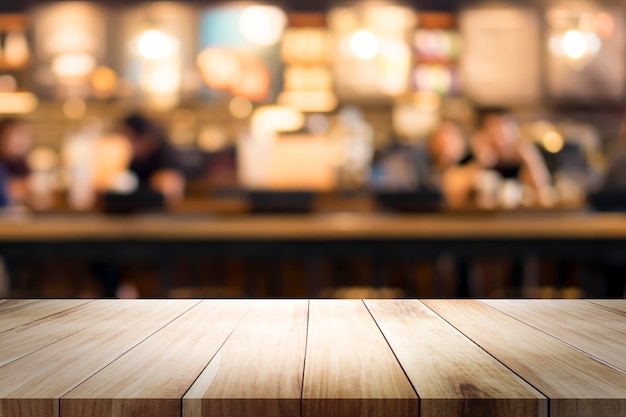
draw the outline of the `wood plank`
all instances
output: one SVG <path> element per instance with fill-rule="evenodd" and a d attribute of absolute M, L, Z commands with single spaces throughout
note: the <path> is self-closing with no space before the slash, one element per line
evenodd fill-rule
<path fill-rule="evenodd" d="M 25 299 L 2 299 L 0 302 L 0 313 L 5 311 L 35 303 L 40 300 L 33 299 L 29 300 Z"/>
<path fill-rule="evenodd" d="M 54 344 L 8 364 L 0 368 L 0 416 L 35 417 L 59 417 L 59 399 L 74 388 L 155 332 L 194 306 L 199 301 L 168 301 L 134 300 L 120 304 L 107 301 L 96 301 L 108 304 L 112 314 L 107 317 L 100 317 L 93 321 L 80 320 L 79 324 L 84 329 Z"/>
<path fill-rule="evenodd" d="M 608 310 L 595 304 L 583 301 L 565 300 L 487 300 L 483 302 L 556 338 L 626 372 L 626 314 L 617 310 Z"/>
<path fill-rule="evenodd" d="M 609 308 L 623 312 L 626 312 L 626 300 L 620 299 L 608 299 L 604 300 L 590 300 L 590 302 Z"/>
<path fill-rule="evenodd" d="M 362 301 L 356 300 L 311 300 L 309 311 L 309 328 L 305 366 L 303 398 L 303 417 L 342 417 L 347 416 L 376 417 L 417 416 L 419 404 L 417 396 L 390 348 Z"/>
<path fill-rule="evenodd" d="M 418 301 L 379 301 L 369 300 L 365 303 L 384 335 L 420 397 L 420 417 L 459 417 L 463 416 L 500 417 L 514 417 L 547 416 L 548 402 L 546 398 L 499 362 L 451 326 L 431 310 Z"/>
<path fill-rule="evenodd" d="M 626 413 L 626 373 L 598 361 L 584 353 L 563 343 L 557 339 L 478 301 L 468 301 L 429 300 L 424 303 L 492 355 L 550 399 L 549 417 L 623 417 Z"/>
<path fill-rule="evenodd" d="M 41 319 L 90 302 L 87 300 L 46 300 L 45 302 L 29 303 L 11 309 L 3 312 L 2 311 L 0 323 L 0 333 Z"/>
<path fill-rule="evenodd" d="M 259 416 L 282 417 L 300 417 L 303 373 L 307 331 L 308 301 L 267 300 L 257 302 L 186 395 L 184 399 L 184 417 L 246 417 Z"/>
<path fill-rule="evenodd" d="M 80 305 L 36 321 L 31 322 L 0 334 L 0 367 L 7 364 L 80 331 L 84 328 L 82 323 L 96 323 L 100 320 L 106 319 L 109 315 L 127 313 L 132 309 L 132 305 L 120 300 L 112 300 L 106 303 L 93 302 Z M 111 308 L 115 303 L 116 309 Z"/>
<path fill-rule="evenodd" d="M 181 399 L 231 333 L 250 309 L 252 302 L 246 301 L 203 301 L 86 381 L 61 399 L 61 416 L 66 417 L 124 417 L 139 416 L 162 417 L 176 417 L 181 415 Z"/>

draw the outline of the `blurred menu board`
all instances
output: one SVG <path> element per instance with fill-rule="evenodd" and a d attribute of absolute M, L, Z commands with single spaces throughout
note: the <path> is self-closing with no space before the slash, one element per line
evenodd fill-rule
<path fill-rule="evenodd" d="M 292 14 L 289 18 L 289 27 L 286 31 L 281 44 L 281 55 L 285 68 L 283 78 L 283 90 L 278 98 L 278 104 L 293 107 L 305 112 L 329 112 L 336 109 L 338 102 L 333 90 L 333 85 L 330 48 L 331 44 L 330 34 L 326 26 L 325 16 L 320 14 Z"/>
<path fill-rule="evenodd" d="M 460 92 L 460 87 L 458 69 L 458 62 L 460 54 L 460 37 L 455 24 L 455 18 L 451 15 L 437 13 L 419 14 L 419 27 L 415 32 L 413 39 L 413 45 L 415 53 L 415 66 L 412 77 L 413 85 L 416 91 L 428 91 L 443 95 L 451 95 Z"/>
<path fill-rule="evenodd" d="M 533 103 L 540 99 L 541 92 L 540 69 L 540 19 L 533 10 L 522 7 L 497 4 L 498 5 L 486 5 L 463 10 L 460 16 L 460 27 L 463 44 L 461 56 L 461 77 L 464 90 L 467 96 L 479 105 L 490 106 L 512 106 Z"/>
<path fill-rule="evenodd" d="M 569 101 L 595 100 L 619 102 L 624 98 L 626 73 L 624 52 L 626 48 L 626 38 L 624 16 L 621 10 L 608 8 L 595 3 L 577 3 L 566 2 L 549 7 L 546 12 L 548 41 L 546 45 L 547 86 L 550 98 L 559 101 Z"/>
<path fill-rule="evenodd" d="M 102 63 L 106 56 L 106 47 L 107 31 L 105 10 L 96 4 L 85 2 L 52 2 L 38 5 L 31 13 L 34 31 L 35 62 L 34 69 L 34 80 L 37 93 L 42 96 L 60 97 L 77 96 L 88 96 L 90 92 L 90 77 Z"/>

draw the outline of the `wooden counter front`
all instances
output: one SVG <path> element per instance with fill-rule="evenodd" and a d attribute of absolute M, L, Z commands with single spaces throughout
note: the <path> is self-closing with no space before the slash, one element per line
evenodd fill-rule
<path fill-rule="evenodd" d="M 625 417 L 626 407 L 626 300 L 600 301 L 505 301 L 398 300 L 394 301 L 274 300 L 140 300 L 126 301 L 0 300 L 0 417 L 218 417 L 274 416 L 279 417 L 396 417 L 492 417 Z"/>

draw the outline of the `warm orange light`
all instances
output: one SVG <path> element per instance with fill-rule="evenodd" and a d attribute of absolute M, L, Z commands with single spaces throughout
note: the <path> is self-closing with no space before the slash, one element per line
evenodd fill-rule
<path fill-rule="evenodd" d="M 197 60 L 197 64 L 201 72 L 202 78 L 209 87 L 219 90 L 229 89 L 240 75 L 242 69 L 240 61 L 235 53 L 226 49 L 214 48 L 209 48 L 200 53 Z"/>
<path fill-rule="evenodd" d="M 256 63 L 251 63 L 245 67 L 231 87 L 231 92 L 235 95 L 248 98 L 255 101 L 262 101 L 267 98 L 270 89 L 271 81 L 271 77 L 269 72 L 262 64 L 254 62 Z"/>

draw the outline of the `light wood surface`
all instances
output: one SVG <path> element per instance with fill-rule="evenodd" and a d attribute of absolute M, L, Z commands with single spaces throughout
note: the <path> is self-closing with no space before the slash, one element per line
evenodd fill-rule
<path fill-rule="evenodd" d="M 297 301 L 269 300 L 256 303 L 185 396 L 184 401 L 185 417 L 249 417 L 258 416 L 281 417 L 300 417 L 300 405 L 302 393 L 302 383 L 307 334 L 308 304 L 307 300 Z"/>
<path fill-rule="evenodd" d="M 139 343 L 193 306 L 197 301 L 135 301 L 131 303 L 108 302 L 108 313 L 91 320 L 86 319 L 79 321 L 84 329 L 54 344 L 25 356 L 0 368 L 0 416 L 39 417 L 59 416 L 59 399 L 67 393 Z"/>
<path fill-rule="evenodd" d="M 1 300 L 0 301 L 0 312 L 1 312 L 24 306 L 30 304 L 37 302 L 39 300 L 19 300 L 3 299 Z"/>
<path fill-rule="evenodd" d="M 592 303 L 623 312 L 626 312 L 626 303 L 624 300 L 612 299 L 609 299 L 605 300 L 591 300 Z"/>
<path fill-rule="evenodd" d="M 321 214 L 282 216 L 208 216 L 145 215 L 126 217 L 109 217 L 100 215 L 68 216 L 29 216 L 14 218 L 0 218 L 0 241 L 19 241 L 96 240 L 105 241 L 129 239 L 195 240 L 200 239 L 253 239 L 280 238 L 300 240 L 309 239 L 366 238 L 511 238 L 626 239 L 626 215 L 618 213 L 567 213 L 478 215 L 430 214 L 407 215 L 351 213 Z"/>
<path fill-rule="evenodd" d="M 83 300 L 52 300 L 47 302 L 23 303 L 2 313 L 2 319 L 0 322 L 0 333 L 44 318 L 78 306 L 88 302 Z"/>
<path fill-rule="evenodd" d="M 608 302 L 591 301 L 409 300 L 150 300 L 22 300 L 0 303 L 0 324 L 11 323 L 0 335 L 0 417 L 244 417 L 248 416 L 293 417 L 377 416 L 420 417 L 626 417 L 626 376 L 621 360 L 626 354 L 624 331 L 626 299 Z"/>
<path fill-rule="evenodd" d="M 61 407 L 63 416 L 86 417 L 119 417 L 131 415 L 157 417 L 175 417 L 181 414 L 180 399 L 186 392 L 248 311 L 251 303 L 246 301 L 241 301 L 235 304 L 222 301 L 205 301 L 172 322 L 63 397 Z"/>
<path fill-rule="evenodd" d="M 55 343 L 84 329 L 84 322 L 95 322 L 106 315 L 110 309 L 110 305 L 118 302 L 112 301 L 108 303 L 86 303 L 63 311 L 38 320 L 32 321 L 19 327 L 0 333 L 0 366 L 4 365 Z M 31 304 L 28 313 L 34 312 L 35 305 Z M 39 304 L 48 304 L 48 302 Z"/>
<path fill-rule="evenodd" d="M 519 320 L 591 355 L 626 372 L 626 351 L 623 344 L 626 339 L 626 313 L 617 310 L 609 311 L 593 303 L 567 300 L 489 300 L 483 302 Z"/>
<path fill-rule="evenodd" d="M 418 407 L 417 397 L 390 348 L 364 304 L 359 300 L 345 300 L 339 301 L 311 300 L 309 312 L 309 326 L 303 396 L 303 417 L 319 416 L 336 417 L 351 416 L 374 417 L 390 417 L 416 415 Z"/>
<path fill-rule="evenodd" d="M 600 415 L 604 417 L 623 417 L 626 413 L 626 373 L 609 366 L 545 333 L 478 301 L 463 301 L 429 300 L 423 302 L 459 330 L 550 399 L 550 417 L 590 417 Z"/>
<path fill-rule="evenodd" d="M 532 416 L 547 417 L 547 399 L 474 343 L 465 337 L 419 301 L 410 300 L 391 303 L 383 301 L 365 301 L 368 307 L 420 397 L 422 412 L 420 417 L 440 417 L 457 416 L 460 410 L 466 415 L 479 415 L 484 417 L 505 415 L 513 417 Z"/>

